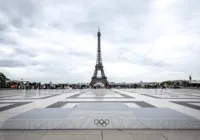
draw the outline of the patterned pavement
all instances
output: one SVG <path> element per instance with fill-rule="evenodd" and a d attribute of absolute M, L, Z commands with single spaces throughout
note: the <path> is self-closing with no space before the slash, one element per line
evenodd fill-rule
<path fill-rule="evenodd" d="M 108 117 L 110 121 L 108 128 L 128 128 L 138 128 L 142 129 L 147 127 L 142 126 L 138 127 L 133 126 L 134 124 L 130 125 L 130 121 L 128 122 L 126 121 L 135 118 L 139 116 L 143 116 L 142 111 L 147 111 L 148 108 L 152 112 L 160 112 L 156 109 L 169 109 L 185 115 L 182 119 L 187 119 L 185 118 L 191 117 L 189 121 L 191 121 L 192 118 L 194 122 L 200 119 L 200 90 L 184 89 L 114 89 L 110 90 L 102 89 L 88 89 L 84 90 L 30 90 L 26 91 L 22 90 L 0 90 L 0 121 L 2 130 L 6 122 L 13 121 L 19 118 L 20 115 L 25 116 L 32 113 L 36 109 L 52 109 L 57 110 L 59 115 L 59 109 L 66 109 L 66 112 L 71 109 L 73 111 L 66 115 L 73 118 L 70 119 L 78 121 L 84 118 L 79 124 L 68 126 L 62 126 L 62 128 L 88 128 L 86 127 L 93 129 L 95 126 L 88 124 L 97 118 L 99 119 Z M 159 126 L 154 126 L 151 123 L 147 128 L 156 128 Z M 163 116 L 161 114 L 161 118 L 155 118 L 164 120 Z M 140 112 L 137 115 L 137 110 L 138 108 Z M 175 126 L 171 127 L 167 126 L 167 128 L 172 128 Z M 153 117 L 160 115 L 159 113 Z M 173 112 L 171 117 L 174 117 Z M 119 122 L 119 117 L 122 122 Z M 17 120 L 18 124 L 21 121 Z M 113 115 L 109 115 L 110 112 Z M 56 119 L 52 117 L 51 119 Z M 161 127 L 166 127 L 164 125 Z M 36 111 L 36 113 L 40 111 Z"/>

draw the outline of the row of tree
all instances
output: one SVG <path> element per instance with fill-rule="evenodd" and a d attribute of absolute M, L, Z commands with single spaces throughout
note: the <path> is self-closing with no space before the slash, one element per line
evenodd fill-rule
<path fill-rule="evenodd" d="M 0 88 L 11 88 L 12 85 L 16 86 L 13 88 L 24 89 L 63 89 L 67 87 L 67 88 L 78 89 L 89 88 L 91 87 L 87 84 L 52 84 L 52 82 L 51 82 L 47 84 L 41 84 L 40 82 L 36 83 L 37 82 L 31 82 L 33 83 L 26 81 L 27 82 L 17 81 L 12 81 L 8 78 L 2 73 L 0 71 Z M 120 84 L 113 84 L 115 83 L 109 84 L 109 88 L 172 88 L 189 87 L 193 86 L 198 87 L 200 87 L 200 84 L 193 84 L 186 80 L 176 80 L 172 81 L 166 81 L 159 83 L 149 83 L 143 84 L 145 83 L 126 84 L 128 83 Z M 97 88 L 99 87 L 95 87 L 93 88 Z"/>

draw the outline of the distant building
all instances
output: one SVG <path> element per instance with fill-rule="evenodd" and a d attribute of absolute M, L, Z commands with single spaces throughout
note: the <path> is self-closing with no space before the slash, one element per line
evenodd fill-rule
<path fill-rule="evenodd" d="M 140 82 L 140 84 L 143 88 L 145 85 L 149 85 L 152 86 L 158 83 L 154 82 Z"/>
<path fill-rule="evenodd" d="M 190 83 L 193 84 L 200 84 L 200 80 L 191 80 Z"/>

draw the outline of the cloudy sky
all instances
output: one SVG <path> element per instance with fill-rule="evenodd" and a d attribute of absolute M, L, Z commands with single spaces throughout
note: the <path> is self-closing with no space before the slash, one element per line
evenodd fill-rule
<path fill-rule="evenodd" d="M 172 79 L 188 79 L 190 73 L 194 79 L 200 79 L 200 17 L 199 0 L 108 0 L 17 0 L 0 0 L 0 71 L 6 74 L 8 78 L 19 80 L 22 78 L 25 80 L 48 82 L 51 80 L 55 83 L 62 82 L 89 82 L 94 72 L 94 67 L 96 62 L 97 42 L 97 30 L 99 25 L 102 33 L 102 53 L 104 69 L 106 75 L 109 81 L 122 82 L 157 81 Z"/>

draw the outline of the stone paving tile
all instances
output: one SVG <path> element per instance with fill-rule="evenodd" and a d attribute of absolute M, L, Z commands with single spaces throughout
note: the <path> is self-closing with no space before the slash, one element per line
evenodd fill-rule
<path fill-rule="evenodd" d="M 101 135 L 45 135 L 39 140 L 102 140 L 102 139 Z"/>
<path fill-rule="evenodd" d="M 47 108 L 60 108 L 68 103 L 64 101 L 59 101 L 57 102 L 52 104 L 46 107 Z"/>
<path fill-rule="evenodd" d="M 127 131 L 131 134 L 133 135 L 138 134 L 160 134 L 160 130 L 124 130 Z"/>
<path fill-rule="evenodd" d="M 161 135 L 167 139 L 168 140 L 200 140 L 200 130 L 186 130 L 174 131 L 170 130 L 172 131 L 163 131 L 162 130 Z"/>
<path fill-rule="evenodd" d="M 174 103 L 185 106 L 191 108 L 195 109 L 200 110 L 200 106 L 191 104 L 192 103 L 200 103 L 199 101 L 172 101 L 170 102 Z"/>
<path fill-rule="evenodd" d="M 103 131 L 103 135 L 129 135 L 130 133 L 130 131 L 126 130 L 103 130 L 102 133 Z"/>
<path fill-rule="evenodd" d="M 134 134 L 136 135 L 132 135 L 135 139 L 136 140 L 168 140 L 160 134 L 140 134 L 142 135 Z"/>
<path fill-rule="evenodd" d="M 24 131 L 22 130 L 1 130 L 0 132 L 0 136 L 14 135 L 18 135 Z"/>
<path fill-rule="evenodd" d="M 71 135 L 69 134 L 74 135 L 94 135 L 101 134 L 101 130 L 48 130 L 46 134 L 49 135 Z"/>
<path fill-rule="evenodd" d="M 76 98 L 82 94 L 77 94 L 67 97 L 68 99 L 71 98 Z"/>
<path fill-rule="evenodd" d="M 2 107 L 0 107 L 0 112 L 3 111 L 14 108 L 25 105 L 30 103 L 32 102 L 3 102 L 6 103 L 10 104 L 10 105 Z M 0 102 L 1 105 L 3 103 L 1 102 Z"/>
<path fill-rule="evenodd" d="M 2 130 L 4 131 L 0 131 L 0 140 L 55 140 L 53 139 L 60 140 L 67 140 L 65 139 L 74 140 L 107 140 L 113 140 L 111 139 L 118 140 L 199 140 L 200 136 L 200 130 L 102 130 L 52 130 Z"/>
<path fill-rule="evenodd" d="M 134 98 L 134 97 L 127 95 L 128 94 L 119 93 L 120 95 L 126 98 Z"/>
<path fill-rule="evenodd" d="M 11 132 L 14 133 L 10 135 L 2 135 L 0 136 L 0 140 L 39 140 L 45 135 L 45 131 L 40 131 L 40 130 L 38 131 L 25 131 L 18 134 L 14 134 L 15 132 Z"/>
<path fill-rule="evenodd" d="M 133 136 L 126 134 L 128 135 L 118 135 L 112 134 L 114 135 L 103 135 L 103 140 L 135 140 Z"/>
<path fill-rule="evenodd" d="M 146 108 L 147 108 L 156 107 L 146 102 L 142 101 L 135 101 L 135 103 L 141 107 Z"/>
<path fill-rule="evenodd" d="M 21 134 L 27 135 L 30 134 L 46 134 L 48 130 L 23 130 Z M 18 131 L 18 130 L 17 129 L 17 131 Z"/>

